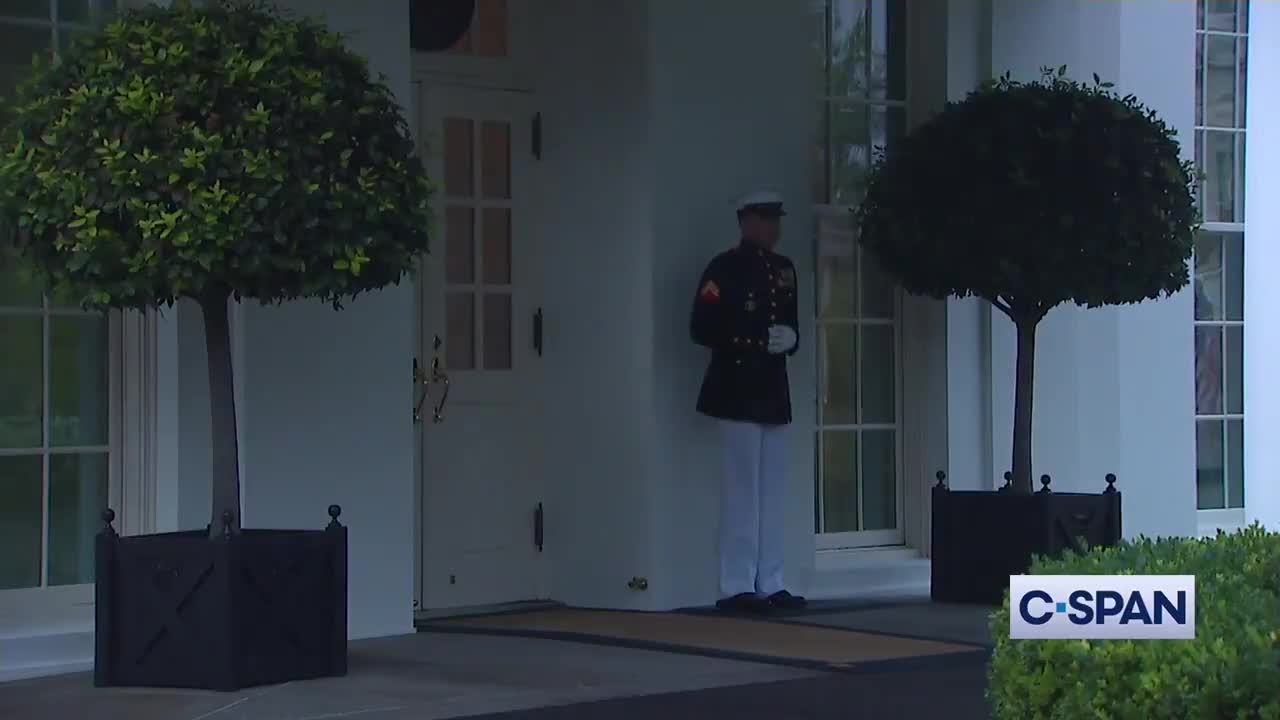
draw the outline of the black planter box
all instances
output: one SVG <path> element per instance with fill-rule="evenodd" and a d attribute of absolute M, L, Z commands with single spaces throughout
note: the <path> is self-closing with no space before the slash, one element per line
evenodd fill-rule
<path fill-rule="evenodd" d="M 1086 547 L 1114 546 L 1121 541 L 1121 494 L 1114 489 L 1115 475 L 1107 475 L 1107 490 L 1098 494 L 1050 492 L 1047 475 L 1041 481 L 1045 487 L 1033 494 L 1017 494 L 1007 491 L 955 491 L 945 486 L 945 475 L 940 472 L 932 493 L 931 592 L 933 601 L 1000 605 L 1009 586 L 1009 575 L 1026 574 L 1035 555 L 1056 557 L 1068 549 L 1081 551 Z"/>
<path fill-rule="evenodd" d="M 207 530 L 121 537 L 112 529 L 113 511 L 103 513 L 107 524 L 96 540 L 95 686 L 173 687 L 229 691 L 251 686 L 347 674 L 347 529 L 338 522 L 339 507 L 331 506 L 329 528 L 315 531 L 251 530 L 211 539 Z"/>

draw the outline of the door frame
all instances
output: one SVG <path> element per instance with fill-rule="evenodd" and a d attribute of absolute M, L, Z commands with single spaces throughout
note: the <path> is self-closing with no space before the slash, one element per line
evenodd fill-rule
<path fill-rule="evenodd" d="M 424 568 L 428 560 L 426 549 L 428 517 L 423 504 L 430 480 L 424 458 L 433 402 L 438 400 L 435 388 L 423 405 L 421 423 L 414 423 L 414 591 L 413 608 L 416 613 L 451 612 L 425 606 L 427 595 Z M 437 74 L 426 71 L 416 62 L 411 85 L 413 95 L 409 116 L 417 144 L 422 148 L 422 123 L 427 117 L 426 103 L 432 89 L 450 93 L 482 95 L 496 99 L 507 97 L 514 98 L 529 111 L 531 121 L 534 111 L 534 97 L 531 91 L 463 80 L 451 74 Z M 414 356 L 420 368 L 429 372 L 433 353 L 429 340 L 437 329 L 430 327 L 429 313 L 425 312 L 428 288 L 426 258 L 419 259 L 414 282 Z M 545 265 L 534 255 L 517 266 L 513 253 L 513 273 L 522 268 L 530 279 L 519 285 L 530 309 L 539 306 Z M 529 208 L 519 226 L 522 246 L 533 247 L 537 245 L 536 203 L 529 199 L 521 199 L 521 206 Z M 531 588 L 530 599 L 547 597 L 548 584 L 547 559 L 543 550 L 536 576 L 536 586 Z M 526 321 L 520 314 L 524 305 L 513 304 L 513 350 L 526 339 L 523 331 Z M 519 125 L 513 123 L 511 153 L 524 152 L 527 137 L 519 132 Z M 538 362 L 530 362 L 524 381 L 531 387 L 537 387 L 540 371 Z M 433 209 L 431 238 L 440 238 L 445 215 Z M 440 158 L 424 157 L 424 163 L 432 180 L 441 175 Z M 530 172 L 536 160 L 527 164 L 522 195 L 531 195 L 535 185 Z M 545 497 L 545 480 L 541 458 L 534 458 L 537 468 L 534 474 L 540 484 L 539 497 Z M 418 380 L 412 379 L 413 403 L 417 404 L 421 391 Z M 530 395 L 530 404 L 537 403 L 537 393 Z M 432 252 L 443 250 L 433 243 Z M 443 198 L 443 193 L 438 191 L 436 198 Z M 527 412 L 537 411 L 526 407 Z"/>

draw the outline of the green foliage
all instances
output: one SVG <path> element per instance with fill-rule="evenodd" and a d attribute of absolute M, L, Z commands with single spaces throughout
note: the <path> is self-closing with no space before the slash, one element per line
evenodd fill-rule
<path fill-rule="evenodd" d="M 52 288 L 69 292 L 89 307 L 141 307 L 171 303 L 178 298 L 245 297 L 271 303 L 308 296 L 333 302 L 399 281 L 426 248 L 430 187 L 393 94 L 381 80 L 372 81 L 365 60 L 345 48 L 342 38 L 313 22 L 288 16 L 256 2 L 225 2 L 195 9 L 186 3 L 128 11 L 51 62 L 38 62 L 10 105 L 10 121 L 0 141 L 0 201 L 5 223 L 17 228 L 15 243 Z"/>
<path fill-rule="evenodd" d="M 1021 320 L 1037 321 L 1053 306 L 1068 302 L 1091 307 L 1139 302 L 1184 288 L 1197 220 L 1191 163 L 1182 161 L 1174 130 L 1131 95 L 1121 97 L 1095 76 L 1092 86 L 1067 79 L 1065 66 L 1030 84 L 1014 81 L 1007 75 L 948 106 L 878 158 L 870 178 L 866 198 L 856 216 L 861 241 L 909 292 L 936 297 L 977 295 Z"/>
<path fill-rule="evenodd" d="M 1215 538 L 1144 539 L 1051 561 L 1037 560 L 1031 574 L 1187 574 L 1196 575 L 1196 639 L 1188 641 L 1125 641 L 1009 640 L 1009 608 L 1007 594 L 1004 606 L 993 615 L 991 627 L 996 646 L 991 668 L 989 694 L 997 720 L 1076 720 L 1083 717 L 1110 720 L 1276 720 L 1280 715 L 1280 536 L 1256 525 L 1232 534 L 1219 533 Z"/>

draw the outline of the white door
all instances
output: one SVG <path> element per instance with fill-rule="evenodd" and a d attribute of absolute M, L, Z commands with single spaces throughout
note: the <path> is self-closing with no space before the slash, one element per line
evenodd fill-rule
<path fill-rule="evenodd" d="M 419 609 L 434 610 L 542 599 L 541 478 L 537 456 L 536 369 L 540 354 L 540 320 L 536 320 L 539 273 L 528 196 L 532 159 L 530 97 L 524 93 L 460 88 L 418 83 L 417 128 L 428 170 L 435 183 L 435 234 L 419 275 L 420 347 L 415 363 L 415 424 L 419 434 L 420 528 Z"/>

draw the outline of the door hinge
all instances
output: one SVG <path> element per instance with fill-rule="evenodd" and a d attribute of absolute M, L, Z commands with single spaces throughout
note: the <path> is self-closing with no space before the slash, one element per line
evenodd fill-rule
<path fill-rule="evenodd" d="M 534 542 L 539 552 L 543 552 L 544 542 L 544 518 L 543 503 L 538 503 L 534 513 Z"/>
<path fill-rule="evenodd" d="M 535 312 L 532 320 L 533 338 L 533 349 L 540 358 L 543 354 L 543 311 L 540 306 Z"/>
<path fill-rule="evenodd" d="M 540 112 L 536 112 L 533 116 L 531 124 L 531 151 L 535 159 L 541 160 L 542 154 L 542 117 Z"/>

